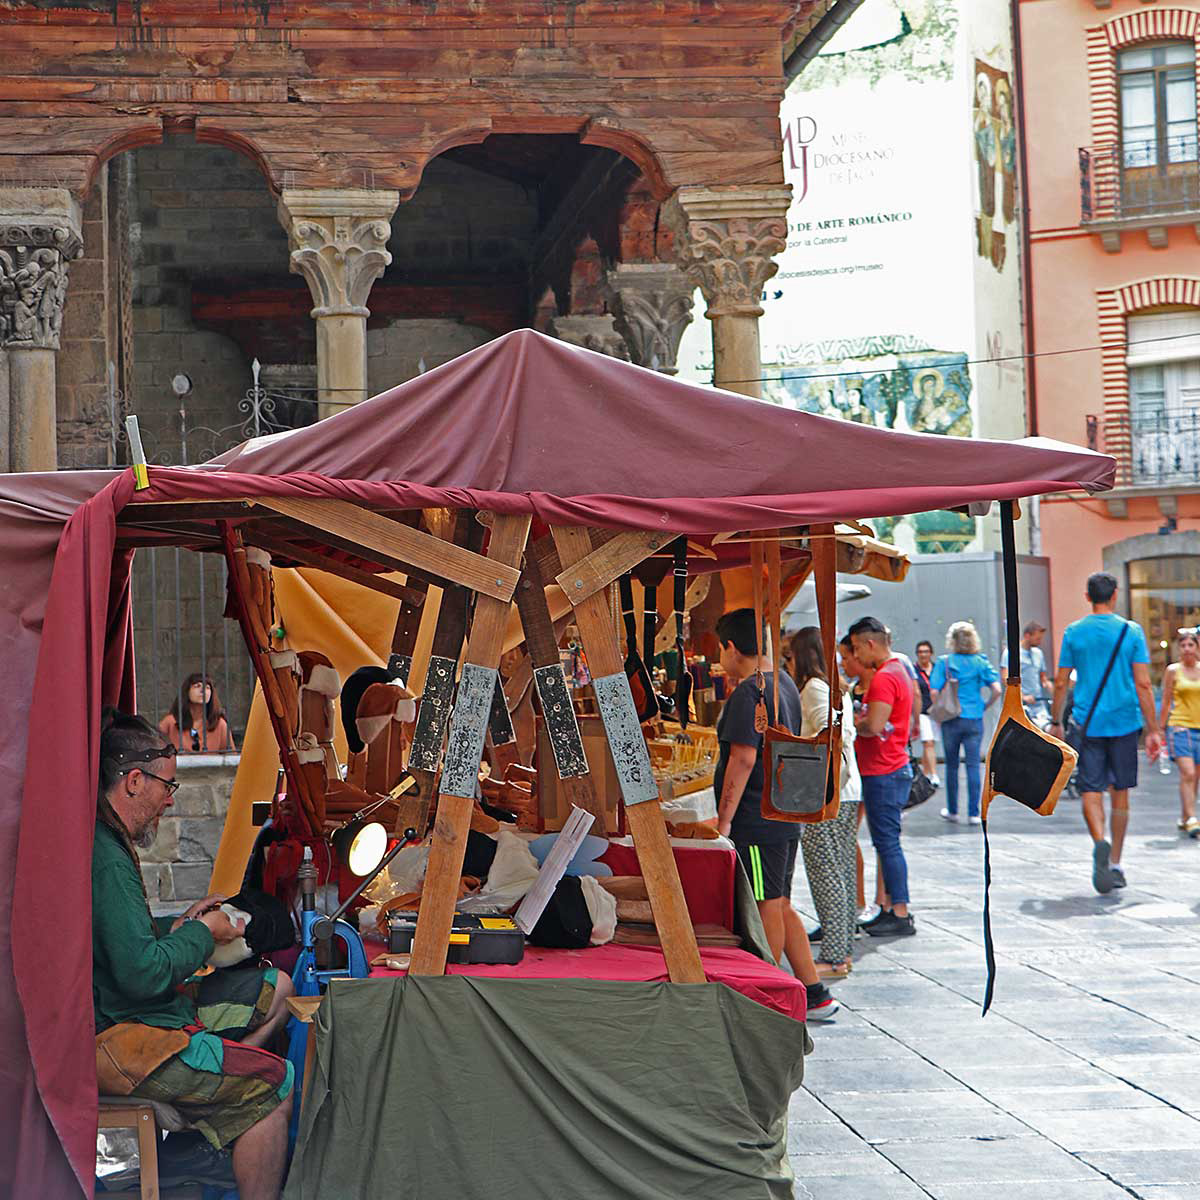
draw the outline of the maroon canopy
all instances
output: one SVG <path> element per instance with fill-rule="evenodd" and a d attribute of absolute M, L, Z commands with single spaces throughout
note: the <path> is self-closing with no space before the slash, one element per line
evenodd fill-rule
<path fill-rule="evenodd" d="M 102 703 L 133 704 L 128 615 L 128 554 L 117 547 L 116 516 L 130 501 L 287 495 L 335 497 L 377 507 L 466 506 L 535 513 L 547 522 L 639 527 L 698 534 L 922 511 L 972 502 L 1112 486 L 1114 460 L 1078 448 L 1037 441 L 998 443 L 888 432 L 800 413 L 682 382 L 521 330 L 318 425 L 249 443 L 198 469 L 151 469 L 152 487 L 134 498 L 131 472 L 0 477 L 0 631 L 8 716 L 0 733 L 0 879 L 15 879 L 12 894 L 0 883 L 0 1081 L 0 1179 L 13 1180 L 17 1195 L 58 1196 L 92 1191 L 96 1121 L 91 970 L 90 860 L 97 786 L 96 744 Z"/>

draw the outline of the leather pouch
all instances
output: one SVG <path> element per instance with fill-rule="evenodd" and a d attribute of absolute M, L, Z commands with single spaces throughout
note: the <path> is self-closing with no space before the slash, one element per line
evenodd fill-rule
<path fill-rule="evenodd" d="M 125 1022 L 114 1025 L 96 1036 L 96 1067 L 99 1092 L 103 1095 L 128 1096 L 154 1071 L 170 1058 L 184 1050 L 189 1045 L 190 1035 L 182 1029 L 165 1029 L 134 1022 Z"/>

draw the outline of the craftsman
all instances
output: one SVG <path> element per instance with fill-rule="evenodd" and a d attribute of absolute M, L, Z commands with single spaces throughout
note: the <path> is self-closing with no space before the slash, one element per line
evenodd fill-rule
<path fill-rule="evenodd" d="M 220 896 L 197 902 L 177 919 L 151 917 L 135 847 L 153 844 L 159 821 L 177 787 L 174 747 L 144 718 L 107 710 L 102 717 L 97 815 L 92 868 L 93 944 L 93 995 L 97 1041 L 97 1074 L 101 1094 L 150 1099 L 170 1104 L 219 1151 L 232 1145 L 232 1166 L 241 1200 L 274 1200 L 279 1195 L 285 1164 L 293 1075 L 292 1064 L 263 1048 L 287 1020 L 286 997 L 292 993 L 291 980 L 273 968 L 237 967 L 189 980 L 204 967 L 216 944 L 233 941 L 245 931 L 220 910 Z"/>
<path fill-rule="evenodd" d="M 731 838 L 750 880 L 770 949 L 778 963 L 785 956 L 807 991 L 807 1021 L 827 1020 L 839 1007 L 826 986 L 820 981 L 804 924 L 790 902 L 799 836 L 799 825 L 766 819 L 762 814 L 763 776 L 762 754 L 763 736 L 755 727 L 755 711 L 762 691 L 770 721 L 776 721 L 776 684 L 771 659 L 759 653 L 754 609 L 742 608 L 721 615 L 714 630 L 721 647 L 720 664 L 734 689 L 725 702 L 717 726 L 719 758 L 714 775 L 714 789 L 718 802 L 718 832 Z M 801 696 L 791 675 L 783 671 L 778 681 L 778 723 L 798 734 L 802 725 Z"/>

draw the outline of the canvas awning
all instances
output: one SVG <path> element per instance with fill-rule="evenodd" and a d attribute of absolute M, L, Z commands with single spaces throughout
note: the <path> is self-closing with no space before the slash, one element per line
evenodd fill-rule
<path fill-rule="evenodd" d="M 0 1173 L 31 1195 L 69 1195 L 72 1164 L 80 1191 L 91 1193 L 96 1112 L 91 998 L 91 852 L 97 784 L 97 740 L 102 704 L 133 705 L 128 586 L 132 539 L 117 528 L 126 505 L 183 501 L 174 544 L 203 546 L 210 501 L 236 513 L 238 501 L 269 497 L 335 498 L 385 512 L 435 506 L 532 513 L 544 523 L 649 529 L 697 536 L 911 512 L 1054 492 L 1103 490 L 1115 479 L 1113 458 L 1036 438 L 1007 443 L 894 433 L 799 413 L 670 378 L 523 330 L 504 337 L 316 426 L 251 442 L 200 468 L 151 468 L 152 488 L 135 496 L 131 472 L 10 476 L 0 480 L 0 644 L 4 649 L 8 720 L 0 737 L 0 875 L 12 883 L 0 885 L 0 971 L 11 986 L 0 986 L 0 1058 L 5 1064 L 0 1110 L 12 1126 L 0 1140 Z M 54 956 L 46 955 L 48 928 L 53 928 Z"/>

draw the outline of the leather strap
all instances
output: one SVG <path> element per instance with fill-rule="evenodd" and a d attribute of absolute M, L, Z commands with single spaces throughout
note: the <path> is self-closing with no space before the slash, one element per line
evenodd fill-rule
<path fill-rule="evenodd" d="M 637 649 L 637 635 L 631 575 L 625 574 L 620 577 L 619 584 L 620 607 L 626 633 L 627 647 L 627 653 L 635 653 Z"/>

